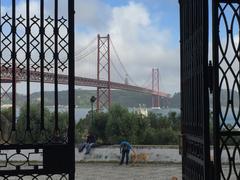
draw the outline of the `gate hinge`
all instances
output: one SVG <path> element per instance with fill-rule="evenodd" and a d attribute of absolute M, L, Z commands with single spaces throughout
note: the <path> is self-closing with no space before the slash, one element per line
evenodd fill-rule
<path fill-rule="evenodd" d="M 208 70 L 208 87 L 210 91 L 211 95 L 213 91 L 213 68 L 212 61 L 209 61 Z"/>

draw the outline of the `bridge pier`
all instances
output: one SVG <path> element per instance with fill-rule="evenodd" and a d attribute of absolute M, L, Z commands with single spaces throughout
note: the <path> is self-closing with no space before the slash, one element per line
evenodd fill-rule
<path fill-rule="evenodd" d="M 153 68 L 152 71 L 152 91 L 154 91 L 158 93 L 159 94 L 160 91 L 159 90 L 160 79 L 159 76 L 159 68 Z M 155 108 L 159 108 L 160 106 L 160 99 L 159 95 L 153 95 L 152 96 L 152 107 Z"/>
<path fill-rule="evenodd" d="M 109 34 L 105 37 L 100 37 L 100 35 L 98 35 L 98 42 L 97 65 L 97 79 L 99 83 L 101 79 L 102 80 L 106 80 L 107 82 L 107 84 L 99 84 L 97 87 L 97 111 L 105 109 L 109 109 L 111 104 L 111 82 L 110 69 L 111 71 L 110 65 L 111 67 L 110 58 L 110 36 Z"/>

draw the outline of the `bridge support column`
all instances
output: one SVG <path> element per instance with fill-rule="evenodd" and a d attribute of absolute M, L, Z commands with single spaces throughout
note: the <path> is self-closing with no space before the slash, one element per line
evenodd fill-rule
<path fill-rule="evenodd" d="M 12 84 L 5 84 L 7 83 L 3 84 L 7 87 L 5 89 L 1 83 L 1 88 L 0 93 L 1 91 L 1 97 L 0 95 L 1 99 L 5 98 L 9 98 L 7 99 L 12 100 L 11 94 L 13 93 L 9 92 L 12 90 Z"/>
<path fill-rule="evenodd" d="M 105 84 L 99 84 L 97 88 L 97 111 L 105 109 L 109 109 L 111 104 L 111 84 L 110 79 L 111 81 L 110 70 L 111 70 L 110 65 L 110 36 L 109 34 L 105 37 L 100 37 L 100 35 L 98 35 L 98 45 L 97 64 L 97 80 L 105 80 L 108 82 Z"/>
<path fill-rule="evenodd" d="M 157 68 L 153 68 L 152 71 L 152 90 L 159 93 L 159 69 Z M 152 95 L 152 107 L 157 108 L 161 107 L 160 106 L 160 97 L 157 95 Z"/>

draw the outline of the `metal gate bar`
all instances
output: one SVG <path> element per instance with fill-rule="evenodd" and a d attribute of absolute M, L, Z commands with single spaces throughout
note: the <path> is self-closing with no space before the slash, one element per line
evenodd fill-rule
<path fill-rule="evenodd" d="M 214 122 L 214 152 L 215 174 L 216 180 L 225 179 L 223 180 L 240 179 L 239 169 L 240 141 L 240 134 L 239 130 L 240 126 L 240 107 L 239 103 L 240 97 L 240 83 L 239 79 L 240 71 L 239 67 L 240 57 L 240 44 L 239 46 L 240 38 L 240 1 L 234 0 L 213 0 L 213 45 L 214 79 L 214 88 L 213 92 L 214 106 L 213 108 L 214 112 L 213 116 Z"/>
<path fill-rule="evenodd" d="M 181 42 L 181 95 L 182 119 L 181 123 L 183 143 L 182 163 L 183 179 L 186 180 L 208 180 L 210 172 L 209 165 L 210 161 L 209 130 L 209 110 L 208 87 L 208 13 L 208 0 L 179 0 L 180 5 L 181 35 L 180 44 Z"/>

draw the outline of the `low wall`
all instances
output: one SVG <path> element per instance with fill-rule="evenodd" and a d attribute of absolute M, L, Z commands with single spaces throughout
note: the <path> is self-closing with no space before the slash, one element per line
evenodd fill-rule
<path fill-rule="evenodd" d="M 147 156 L 147 162 L 166 163 L 181 163 L 181 157 L 179 154 L 179 150 L 177 146 L 171 147 L 173 146 L 133 146 L 134 149 L 137 154 L 142 153 L 146 154 Z M 77 162 L 115 162 L 120 160 L 120 153 L 119 146 L 99 146 L 101 147 L 92 148 L 90 154 L 85 155 L 85 148 L 83 152 L 79 153 L 77 149 L 76 150 L 76 155 L 75 153 L 76 161 Z"/>
<path fill-rule="evenodd" d="M 181 155 L 179 155 L 179 151 L 178 146 L 173 146 L 155 145 L 156 146 L 143 145 L 133 146 L 133 147 L 137 154 L 142 153 L 147 154 L 148 158 L 147 157 L 147 162 L 156 163 L 181 163 Z M 77 147 L 75 150 L 75 158 L 76 162 L 119 162 L 120 158 L 120 154 L 119 145 L 113 146 L 100 146 L 92 149 L 90 154 L 85 155 L 85 148 L 83 152 L 79 153 Z M 16 150 L 1 150 L 0 157 L 0 164 L 6 162 L 8 157 L 13 161 L 26 161 L 26 157 L 30 156 L 29 157 L 29 161 L 38 161 L 42 162 L 43 158 L 41 153 L 37 154 L 34 153 L 34 149 L 30 150 L 22 150 L 20 156 L 16 154 Z M 229 147 L 228 152 L 225 149 L 222 153 L 221 160 L 222 164 L 223 163 L 229 164 L 229 158 L 228 154 L 229 153 L 232 157 L 234 153 L 234 147 Z M 235 163 L 240 164 L 240 156 L 236 155 L 234 159 Z M 213 159 L 213 151 L 211 147 L 211 154 L 210 158 Z M 24 154 L 25 156 L 21 155 Z"/>

